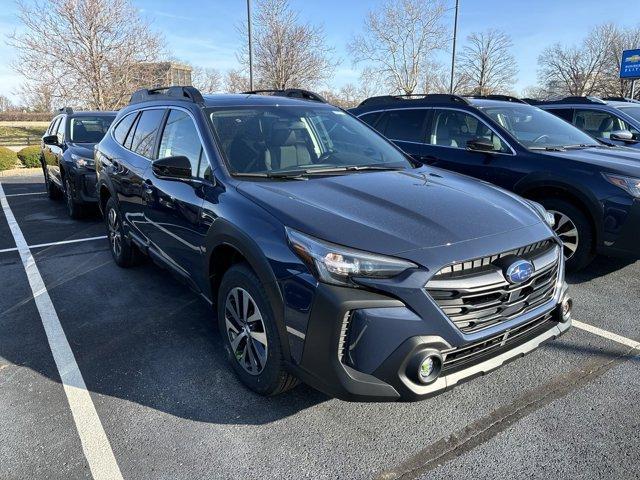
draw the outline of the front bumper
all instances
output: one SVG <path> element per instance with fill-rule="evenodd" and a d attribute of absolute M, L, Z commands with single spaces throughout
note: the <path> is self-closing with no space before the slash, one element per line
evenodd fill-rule
<path fill-rule="evenodd" d="M 419 317 L 401 301 L 369 291 L 336 287 L 320 284 L 311 310 L 301 362 L 293 368 L 297 375 L 306 382 L 331 396 L 350 401 L 414 401 L 434 396 L 459 384 L 491 371 L 534 350 L 542 344 L 563 335 L 570 327 L 571 321 L 561 321 L 560 303 L 568 298 L 564 282 L 557 290 L 553 300 L 518 319 L 501 330 L 491 329 L 484 335 L 474 334 L 473 338 L 461 334 L 450 322 L 434 318 L 432 322 Z M 439 353 L 443 359 L 442 373 L 431 383 L 423 384 L 412 375 L 413 361 L 427 351 Z M 345 339 L 350 322 L 358 322 L 357 334 L 345 345 Z"/>
<path fill-rule="evenodd" d="M 640 242 L 638 242 L 638 233 L 640 230 L 640 200 L 627 197 L 614 197 L 607 199 L 604 203 L 604 220 L 605 232 L 604 241 L 600 247 L 598 252 L 611 256 L 635 258 L 640 258 Z"/>
<path fill-rule="evenodd" d="M 73 167 L 68 170 L 73 190 L 72 195 L 74 200 L 78 203 L 97 203 L 97 194 L 96 190 L 97 180 L 96 172 L 93 170 L 83 168 Z"/>

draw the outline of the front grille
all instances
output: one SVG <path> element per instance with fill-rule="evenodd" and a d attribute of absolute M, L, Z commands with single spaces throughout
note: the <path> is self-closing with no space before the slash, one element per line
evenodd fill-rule
<path fill-rule="evenodd" d="M 558 275 L 560 249 L 555 242 L 549 240 L 524 247 L 520 249 L 492 256 L 459 263 L 446 267 L 433 277 L 426 286 L 428 292 L 443 311 L 462 332 L 469 333 L 509 320 L 525 313 L 549 301 L 553 296 Z M 512 254 L 529 260 L 534 264 L 535 270 L 531 278 L 520 284 L 512 284 L 505 279 L 501 268 L 491 263 Z"/>
<path fill-rule="evenodd" d="M 496 356 L 504 352 L 523 344 L 548 330 L 558 324 L 552 318 L 552 314 L 550 313 L 541 317 L 482 341 L 460 348 L 442 352 L 444 357 L 442 372 L 445 375 L 453 373 L 469 367 Z"/>

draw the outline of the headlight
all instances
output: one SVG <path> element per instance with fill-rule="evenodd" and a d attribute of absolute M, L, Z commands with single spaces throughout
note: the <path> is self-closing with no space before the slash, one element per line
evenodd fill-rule
<path fill-rule="evenodd" d="M 529 200 L 528 199 L 529 204 L 536 210 L 539 215 L 552 229 L 555 225 L 555 219 L 554 215 L 546 210 L 544 206 L 539 203 Z"/>
<path fill-rule="evenodd" d="M 316 239 L 289 228 L 285 229 L 290 244 L 295 253 L 303 260 L 316 275 L 320 281 L 338 285 L 355 286 L 351 281 L 351 277 L 378 278 L 391 278 L 409 269 L 419 267 L 413 263 L 403 260 L 360 251 Z"/>
<path fill-rule="evenodd" d="M 636 178 L 629 177 L 604 173 L 603 174 L 604 178 L 614 185 L 620 187 L 634 197 L 640 198 L 640 179 Z"/>
<path fill-rule="evenodd" d="M 74 162 L 80 167 L 86 168 L 87 167 L 94 167 L 95 163 L 93 159 L 86 158 L 72 153 L 71 157 Z"/>

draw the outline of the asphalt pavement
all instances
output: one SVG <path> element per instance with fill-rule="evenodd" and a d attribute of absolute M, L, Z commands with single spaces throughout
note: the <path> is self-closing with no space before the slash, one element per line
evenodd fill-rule
<path fill-rule="evenodd" d="M 119 269 L 111 259 L 101 219 L 96 214 L 76 222 L 67 217 L 62 203 L 47 199 L 40 176 L 0 179 L 6 202 L 29 249 L 84 383 L 62 386 L 70 371 L 57 365 L 41 304 L 33 300 L 44 292 L 34 291 L 5 213 L 0 210 L 0 479 L 100 477 L 88 438 L 98 430 L 104 433 L 118 470 L 124 479 L 227 478 L 502 478 L 640 478 L 640 360 L 640 351 L 606 337 L 608 331 L 634 343 L 640 340 L 637 306 L 640 289 L 640 263 L 599 258 L 586 271 L 568 278 L 575 302 L 574 319 L 605 331 L 602 336 L 574 326 L 565 336 L 498 370 L 434 398 L 416 403 L 350 403 L 332 399 L 304 385 L 278 397 L 262 398 L 243 388 L 225 362 L 210 306 L 164 271 L 148 262 L 132 269 Z M 88 392 L 87 402 L 75 403 L 77 393 Z M 87 409 L 81 416 L 77 405 Z"/>

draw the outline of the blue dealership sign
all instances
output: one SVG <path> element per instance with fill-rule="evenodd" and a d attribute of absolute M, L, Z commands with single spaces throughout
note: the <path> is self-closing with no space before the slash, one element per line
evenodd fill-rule
<path fill-rule="evenodd" d="M 635 49 L 633 50 L 627 50 L 623 51 L 622 56 L 620 71 L 620 78 L 635 79 L 640 78 L 640 49 Z"/>

